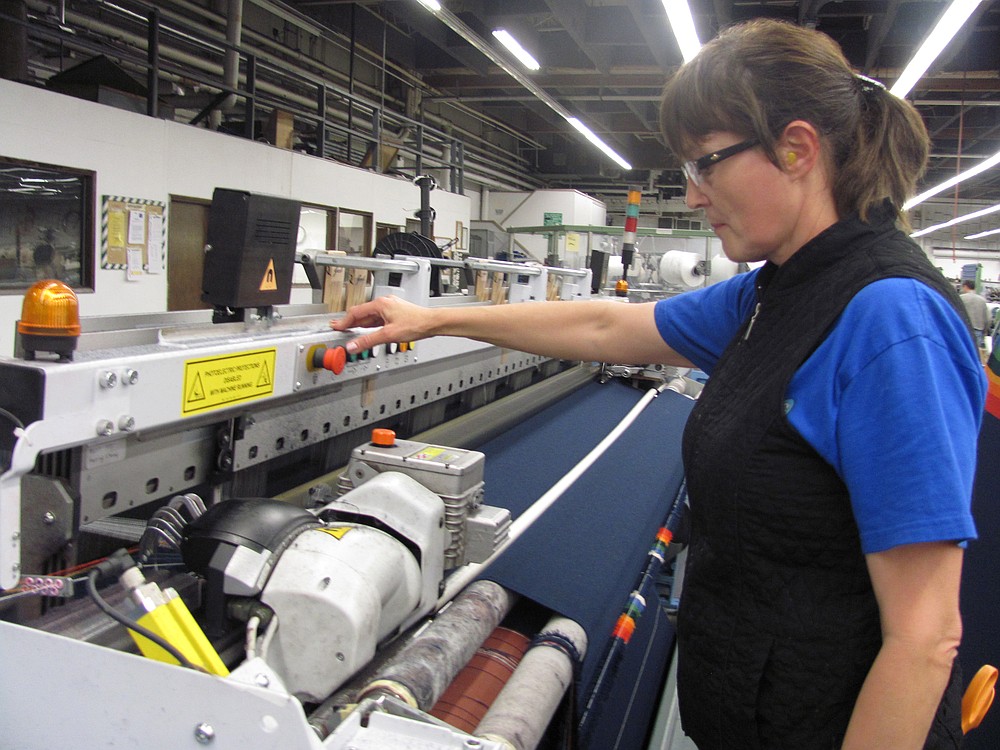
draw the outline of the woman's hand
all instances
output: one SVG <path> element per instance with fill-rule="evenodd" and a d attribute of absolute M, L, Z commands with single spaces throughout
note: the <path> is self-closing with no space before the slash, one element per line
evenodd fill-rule
<path fill-rule="evenodd" d="M 394 296 L 385 296 L 349 309 L 343 317 L 330 321 L 330 328 L 336 331 L 345 331 L 350 328 L 378 328 L 354 339 L 345 346 L 347 352 L 353 354 L 380 344 L 415 341 L 433 334 L 430 324 L 435 312 L 428 308 L 418 306 Z"/>

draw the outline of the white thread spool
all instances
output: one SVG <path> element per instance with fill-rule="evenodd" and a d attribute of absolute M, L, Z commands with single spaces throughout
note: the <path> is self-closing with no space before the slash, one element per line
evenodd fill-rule
<path fill-rule="evenodd" d="M 715 283 L 726 280 L 736 275 L 738 268 L 738 264 L 730 260 L 724 254 L 720 254 L 713 257 L 711 261 L 711 270 L 710 279 L 712 283 Z"/>
<path fill-rule="evenodd" d="M 693 288 L 703 285 L 704 278 L 695 270 L 702 257 L 695 253 L 680 251 L 668 251 L 662 257 L 659 267 L 659 273 L 662 281 L 669 285 Z"/>
<path fill-rule="evenodd" d="M 621 256 L 611 256 L 608 260 L 608 267 L 607 276 L 608 284 L 613 285 L 615 281 L 621 278 L 623 273 L 623 265 Z"/>

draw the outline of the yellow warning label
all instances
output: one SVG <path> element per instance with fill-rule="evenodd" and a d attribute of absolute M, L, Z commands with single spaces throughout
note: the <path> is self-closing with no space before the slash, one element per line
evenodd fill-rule
<path fill-rule="evenodd" d="M 454 462 L 461 458 L 461 454 L 452 449 L 439 446 L 427 445 L 418 449 L 409 455 L 408 458 L 428 461 L 445 464 Z"/>
<path fill-rule="evenodd" d="M 271 348 L 185 362 L 182 402 L 182 417 L 228 406 L 232 404 L 269 396 L 274 392 L 274 371 L 277 349 Z"/>
<path fill-rule="evenodd" d="M 339 540 L 355 527 L 323 527 L 316 530 L 324 532 L 333 536 Z"/>
<path fill-rule="evenodd" d="M 277 291 L 276 276 L 273 259 L 269 259 L 267 267 L 262 279 L 259 289 L 261 291 Z"/>

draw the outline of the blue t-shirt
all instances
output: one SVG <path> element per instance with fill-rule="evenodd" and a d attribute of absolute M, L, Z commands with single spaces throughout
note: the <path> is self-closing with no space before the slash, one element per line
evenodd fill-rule
<path fill-rule="evenodd" d="M 977 440 L 986 395 L 986 378 L 967 327 L 945 298 L 922 283 L 908 278 L 887 278 L 866 286 L 848 303 L 829 335 L 793 376 L 784 400 L 789 422 L 836 471 L 848 489 L 865 553 L 882 551 L 901 544 L 973 539 L 977 536 L 970 510 Z M 656 325 L 666 343 L 710 375 L 720 356 L 756 303 L 756 270 L 698 291 L 659 301 L 655 308 Z"/>

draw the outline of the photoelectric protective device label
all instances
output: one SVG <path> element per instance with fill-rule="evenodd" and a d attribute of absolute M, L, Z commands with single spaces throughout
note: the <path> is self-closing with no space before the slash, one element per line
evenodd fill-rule
<path fill-rule="evenodd" d="M 229 406 L 233 404 L 270 396 L 274 391 L 274 377 L 276 357 L 276 348 L 270 348 L 185 362 L 182 409 L 182 415 L 187 416 Z"/>

